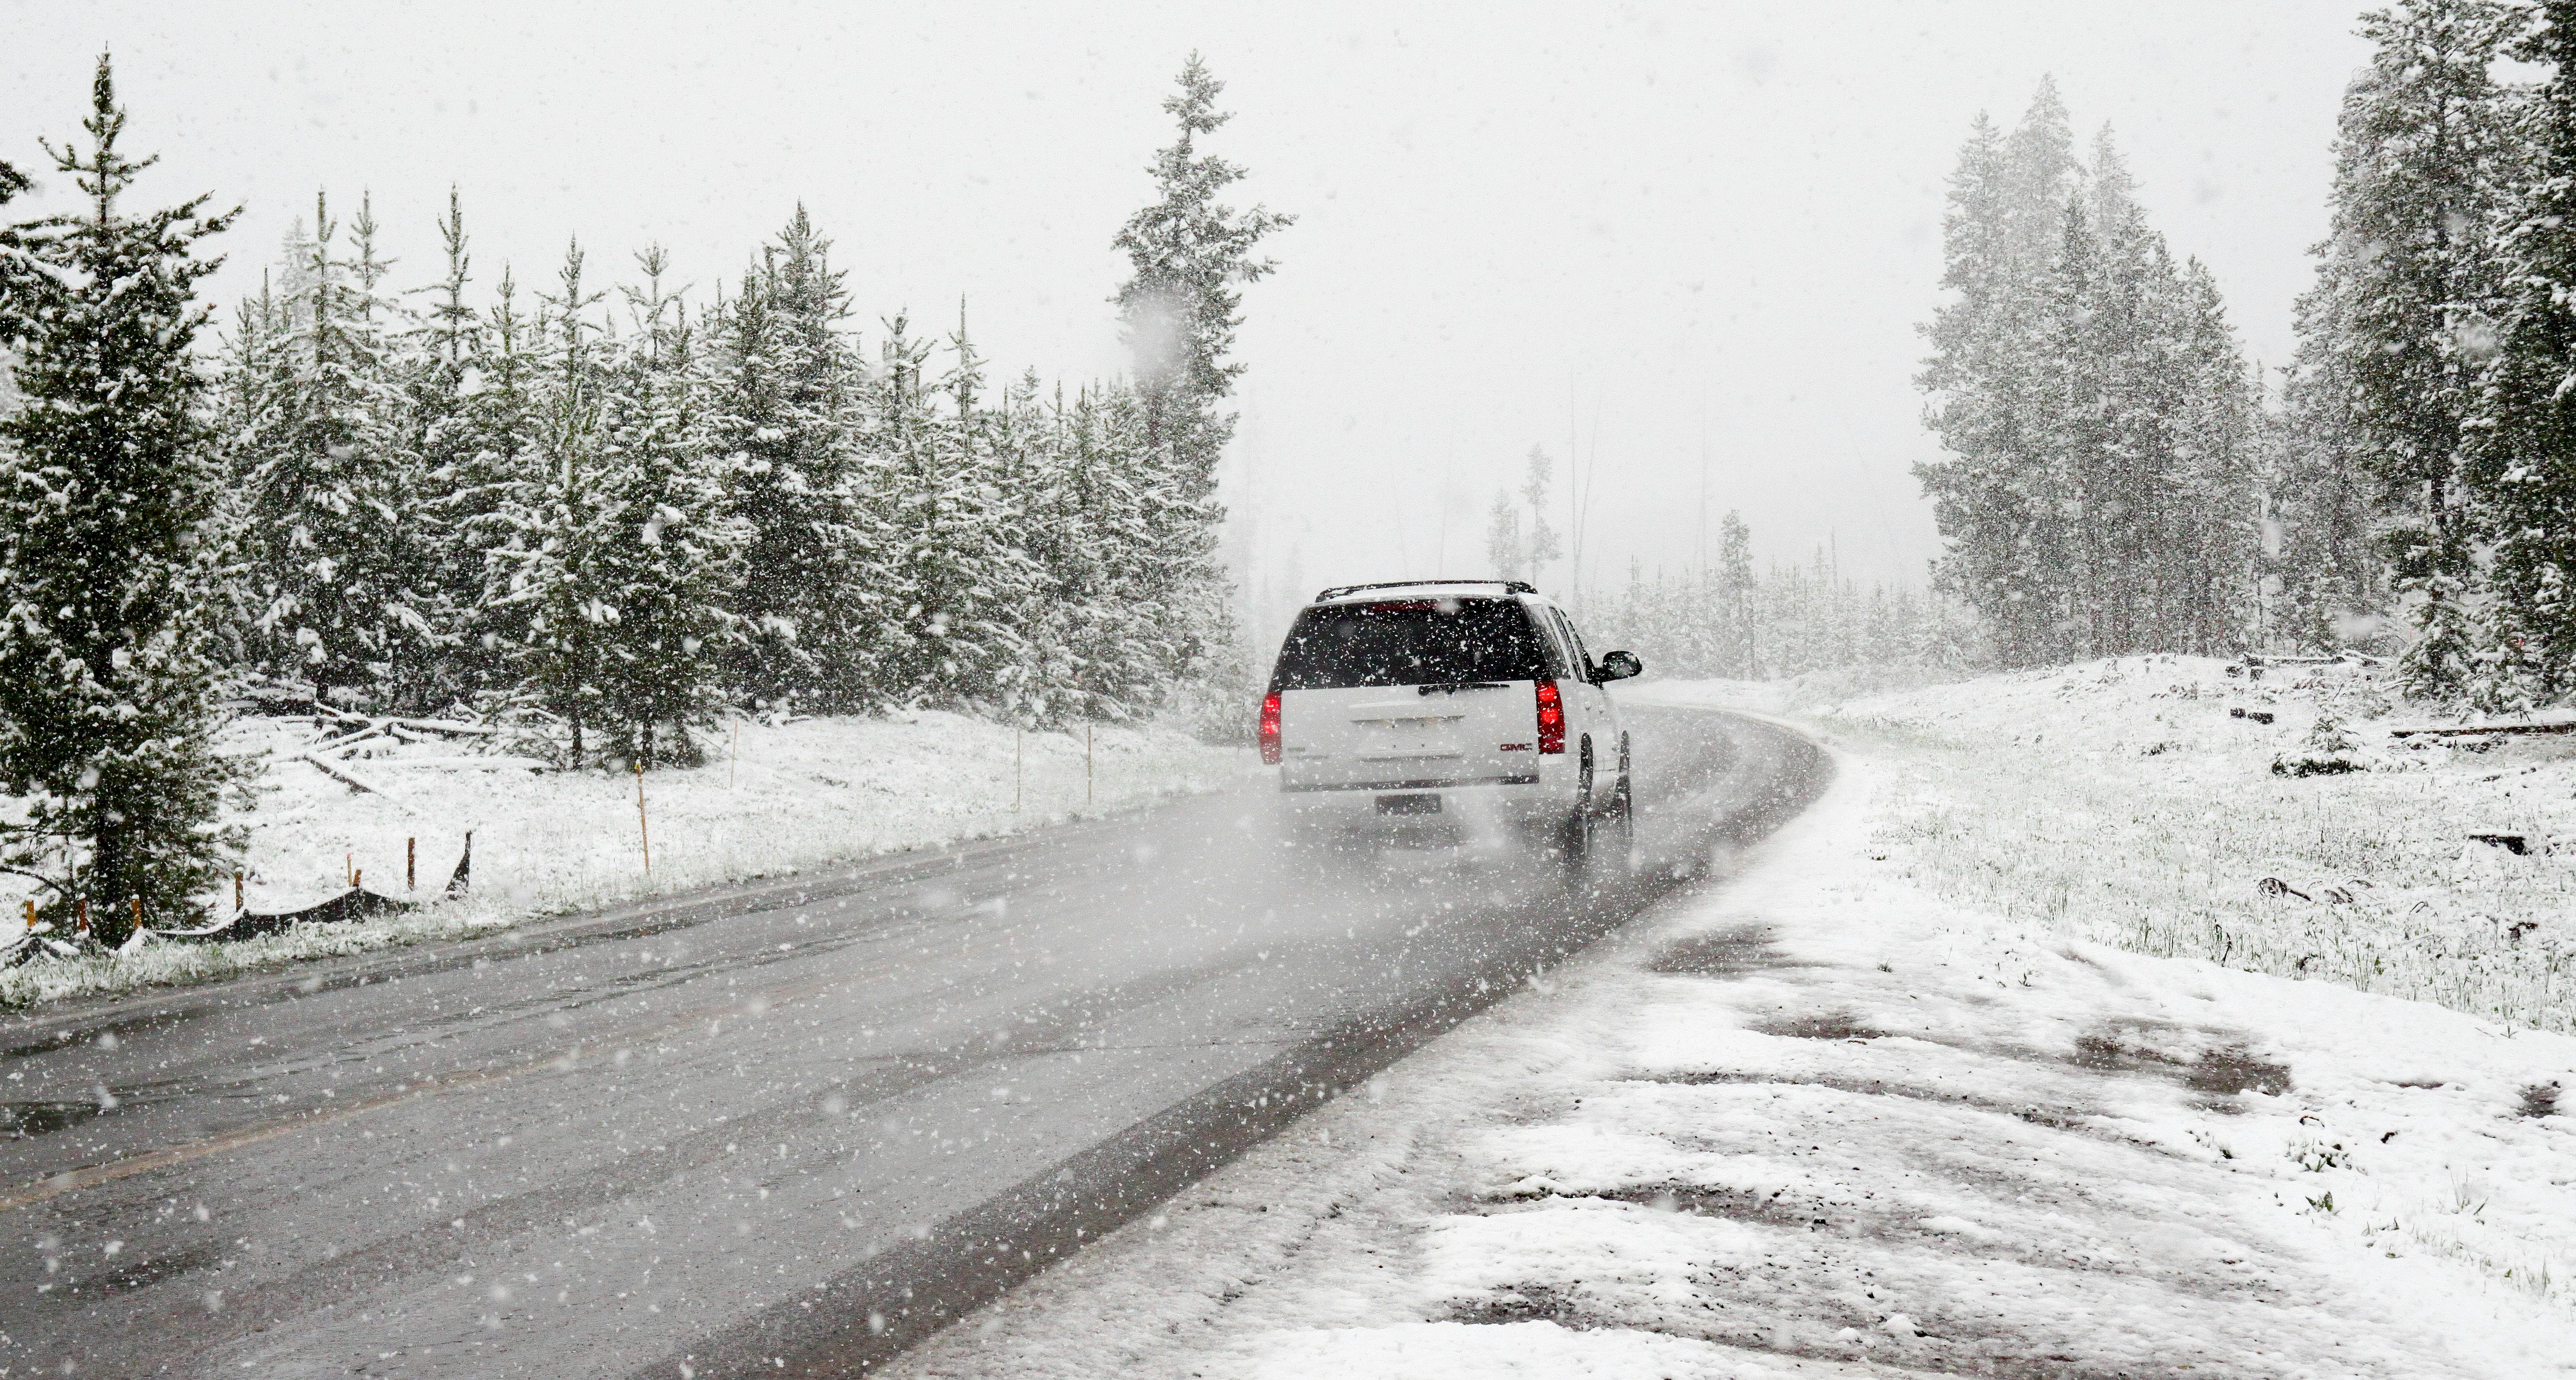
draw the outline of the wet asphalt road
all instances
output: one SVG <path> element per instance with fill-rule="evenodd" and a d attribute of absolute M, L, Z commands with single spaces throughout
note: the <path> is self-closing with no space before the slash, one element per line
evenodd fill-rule
<path fill-rule="evenodd" d="M 1787 818 L 1821 789 L 1828 768 L 1813 747 L 1782 729 L 1724 714 L 1633 709 L 1641 880 L 1581 904 L 1544 867 L 1428 854 L 1338 858 L 1280 846 L 1254 787 L 1143 814 L 431 947 L 303 966 L 277 975 L 10 1018 L 0 1037 L 0 1374 L 577 1377 L 854 1374 L 1163 1199 L 1517 986 Z"/>

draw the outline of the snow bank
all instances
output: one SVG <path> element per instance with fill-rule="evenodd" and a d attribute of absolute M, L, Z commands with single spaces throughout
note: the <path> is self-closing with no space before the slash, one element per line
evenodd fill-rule
<path fill-rule="evenodd" d="M 1931 896 L 1882 840 L 1923 788 L 1906 758 L 1845 751 L 1837 787 L 1734 882 L 1648 917 L 1177 1200 L 914 1353 L 907 1375 L 1750 1376 L 1895 1374 L 2523 1377 L 2576 1373 L 2576 1126 L 2545 1109 L 2547 1089 L 2576 1077 L 2576 1038 L 2513 1028 L 2428 1004 L 2116 948 Z"/>
<path fill-rule="evenodd" d="M 316 735 L 309 719 L 247 719 L 229 729 L 223 751 L 267 754 L 255 805 L 232 820 L 249 830 L 244 897 L 253 911 L 293 910 L 343 891 L 354 874 L 367 889 L 398 897 L 436 898 L 473 832 L 470 899 L 391 919 L 308 928 L 266 939 L 221 945 L 153 944 L 134 954 L 34 961 L 0 973 L 0 1007 L 168 981 L 202 980 L 273 962 L 479 932 L 532 915 L 576 911 L 859 857 L 989 836 L 1218 786 L 1246 770 L 1244 753 L 1210 747 L 1171 727 L 1095 729 L 1087 778 L 1082 734 L 1026 733 L 959 715 L 929 711 L 878 718 L 831 717 L 731 726 L 708 766 L 647 773 L 640 818 L 634 776 L 492 768 L 441 742 L 376 741 L 344 768 L 381 791 L 364 794 L 295 758 Z M 19 925 L 19 893 L 0 888 L 0 925 Z"/>

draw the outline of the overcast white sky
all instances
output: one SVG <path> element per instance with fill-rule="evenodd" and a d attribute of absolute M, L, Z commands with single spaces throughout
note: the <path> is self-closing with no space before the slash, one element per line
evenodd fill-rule
<path fill-rule="evenodd" d="M 2290 309 L 2323 226 L 2329 141 L 2341 87 L 2362 58 L 2352 3 L 1525 5 L 576 5 L 120 5 L 0 0 L 0 157 L 34 162 L 36 136 L 74 133 L 94 53 L 112 44 L 137 144 L 165 156 L 154 193 L 209 191 L 247 206 L 218 292 L 243 292 L 318 186 L 344 206 L 369 190 L 409 282 L 435 270 L 434 220 L 452 181 L 463 189 L 479 274 L 545 275 L 575 233 L 605 268 L 658 239 L 704 296 L 803 200 L 835 239 L 868 324 L 902 307 L 944 330 L 966 296 L 976 336 L 999 367 L 1079 380 L 1123 369 L 1108 296 L 1123 269 L 1108 240 L 1149 189 L 1144 161 L 1169 136 L 1157 104 L 1192 47 L 1229 83 L 1222 150 L 1254 171 L 1243 196 L 1301 217 L 1274 245 L 1281 273 L 1251 290 L 1235 501 L 1278 593 L 1328 582 L 1482 570 L 1483 509 L 1535 442 L 1563 459 L 1572 433 L 1598 468 L 1588 575 L 1689 563 L 1698 540 L 1703 426 L 1712 514 L 1741 509 L 1764 559 L 1800 561 L 1825 542 L 1861 578 L 1918 579 L 1938 543 L 1908 466 L 1930 452 L 1911 379 L 1937 283 L 1942 182 L 1976 111 L 2016 118 L 2043 73 L 2054 73 L 2083 133 L 2112 122 L 2169 239 L 2212 264 L 2252 355 L 2287 359 Z"/>

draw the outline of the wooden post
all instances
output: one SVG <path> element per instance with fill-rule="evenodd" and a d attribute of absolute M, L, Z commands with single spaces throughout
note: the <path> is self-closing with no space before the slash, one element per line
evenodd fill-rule
<path fill-rule="evenodd" d="M 406 891 L 416 890 L 416 836 L 406 838 Z"/>
<path fill-rule="evenodd" d="M 37 921 L 37 910 L 36 903 L 31 899 L 26 899 L 24 903 L 24 924 L 27 930 L 32 932 Z"/>
<path fill-rule="evenodd" d="M 344 883 L 352 888 L 356 885 L 353 861 L 353 854 L 344 852 Z"/>
<path fill-rule="evenodd" d="M 353 890 L 362 887 L 363 869 L 353 869 L 350 879 L 350 885 Z"/>
<path fill-rule="evenodd" d="M 143 929 L 143 904 L 139 894 L 130 898 L 132 910 L 134 928 L 137 933 Z"/>
<path fill-rule="evenodd" d="M 649 821 L 647 815 L 643 768 L 640 760 L 632 764 L 636 779 L 639 820 L 639 832 L 642 844 L 644 871 L 646 878 L 650 877 Z"/>
<path fill-rule="evenodd" d="M 90 931 L 88 900 L 84 897 L 78 900 L 76 906 L 76 934 L 86 937 Z"/>
<path fill-rule="evenodd" d="M 235 885 L 235 905 L 237 914 L 245 909 L 244 888 L 244 873 L 237 869 L 233 878 Z"/>

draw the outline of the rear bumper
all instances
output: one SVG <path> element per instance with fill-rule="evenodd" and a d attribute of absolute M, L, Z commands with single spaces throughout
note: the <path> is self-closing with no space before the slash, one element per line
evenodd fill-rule
<path fill-rule="evenodd" d="M 1542 784 L 1542 776 L 1534 771 L 1528 773 L 1457 779 L 1398 779 L 1352 783 L 1292 783 L 1283 778 L 1280 788 L 1283 794 L 1301 794 L 1339 792 L 1409 792 L 1458 790 L 1488 787 L 1536 786 Z"/>
<path fill-rule="evenodd" d="M 1298 782 L 1282 773 L 1277 805 L 1287 823 L 1301 831 L 1467 841 L 1485 835 L 1499 840 L 1508 832 L 1561 820 L 1575 807 L 1577 769 L 1568 761 L 1562 771 L 1543 769 L 1497 777 L 1449 778 L 1390 778 L 1349 785 Z M 1425 797 L 1438 801 L 1436 808 L 1426 809 Z"/>

